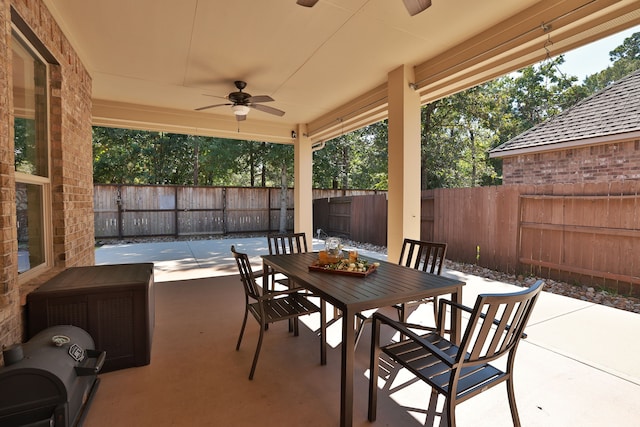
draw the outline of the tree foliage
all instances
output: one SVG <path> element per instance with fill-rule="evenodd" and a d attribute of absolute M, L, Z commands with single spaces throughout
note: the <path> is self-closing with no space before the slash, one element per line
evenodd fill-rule
<path fill-rule="evenodd" d="M 590 95 L 604 88 L 613 82 L 627 75 L 640 68 L 640 31 L 627 38 L 622 42 L 624 43 L 608 53 L 613 64 L 606 69 L 585 78 L 584 86 L 588 91 Z"/>
<path fill-rule="evenodd" d="M 313 183 L 316 188 L 347 188 L 366 189 L 387 189 L 387 129 L 386 122 L 378 122 L 326 142 L 325 147 L 315 152 L 313 159 L 314 166 L 313 173 Z"/>
<path fill-rule="evenodd" d="M 574 76 L 567 76 L 562 71 L 565 57 L 548 58 L 540 63 L 423 106 L 421 110 L 422 127 L 421 137 L 422 188 L 461 187 L 497 184 L 501 182 L 501 161 L 488 158 L 488 151 L 532 127 L 560 113 L 583 99 L 624 76 L 640 68 L 640 33 L 635 33 L 610 53 L 611 66 L 586 78 L 581 85 Z M 98 183 L 257 186 L 272 186 L 286 188 L 291 185 L 293 177 L 293 146 L 255 141 L 241 141 L 209 137 L 95 127 L 93 133 L 94 155 L 94 181 Z M 324 143 L 324 148 L 313 153 L 313 185 L 319 188 L 388 189 L 387 121 L 382 121 L 340 136 Z"/>
<path fill-rule="evenodd" d="M 261 186 L 280 185 L 282 178 L 282 163 L 286 161 L 288 180 L 293 176 L 293 147 L 252 141 L 229 140 L 220 138 L 97 127 L 93 127 L 94 183 L 202 185 Z"/>

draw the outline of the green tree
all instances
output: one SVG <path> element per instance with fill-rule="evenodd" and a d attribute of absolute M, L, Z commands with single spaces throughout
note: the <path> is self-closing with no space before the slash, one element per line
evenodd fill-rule
<path fill-rule="evenodd" d="M 493 81 L 429 104 L 422 108 L 423 125 L 422 154 L 422 188 L 473 186 L 495 181 L 497 175 L 487 157 L 487 150 L 495 144 L 498 134 L 494 128 L 497 104 L 496 88 L 498 87 Z"/>
<path fill-rule="evenodd" d="M 142 155 L 148 165 L 146 169 L 146 183 L 153 184 L 168 184 L 191 185 L 195 184 L 194 179 L 194 170 L 197 162 L 195 154 L 195 142 L 196 138 L 188 135 L 157 133 L 150 133 L 148 143 L 143 150 Z"/>
<path fill-rule="evenodd" d="M 326 142 L 324 148 L 315 152 L 313 156 L 313 183 L 316 188 L 337 188 L 387 189 L 388 184 L 387 163 L 388 156 L 387 145 L 387 121 L 375 123 Z"/>
<path fill-rule="evenodd" d="M 142 158 L 142 152 L 146 143 L 146 132 L 135 131 L 131 130 L 99 127 L 93 127 L 94 183 L 103 183 L 134 184 L 144 183 L 145 162 Z"/>
<path fill-rule="evenodd" d="M 276 144 L 270 144 L 264 143 L 263 172 L 263 185 L 276 186 L 278 184 L 281 190 L 280 195 L 280 215 L 279 232 L 286 232 L 289 183 L 293 181 L 294 148 L 292 145 Z"/>
<path fill-rule="evenodd" d="M 576 92 L 570 89 L 578 79 L 574 76 L 567 76 L 560 72 L 559 67 L 564 61 L 564 57 L 561 55 L 555 58 L 545 61 L 536 66 L 530 66 L 520 70 L 515 77 L 506 76 L 508 83 L 508 91 L 514 116 L 519 124 L 519 128 L 515 130 L 520 133 L 556 115 L 577 102 Z"/>
<path fill-rule="evenodd" d="M 343 181 L 342 177 L 345 172 L 343 169 L 341 160 L 346 147 L 349 145 L 349 136 L 343 135 L 326 142 L 323 149 L 313 152 L 313 185 L 317 188 L 329 188 L 338 189 Z"/>
<path fill-rule="evenodd" d="M 365 127 L 355 132 L 355 138 L 352 142 L 350 152 L 350 162 L 348 178 L 348 183 L 350 188 L 384 190 L 388 189 L 388 142 L 387 121 L 382 121 Z"/>
<path fill-rule="evenodd" d="M 592 94 L 603 89 L 615 81 L 639 69 L 640 69 L 640 31 L 626 38 L 621 45 L 612 50 L 609 54 L 612 65 L 601 71 L 587 77 L 584 82 L 583 87 L 588 94 Z"/>
<path fill-rule="evenodd" d="M 616 62 L 621 59 L 636 60 L 640 60 L 640 32 L 636 32 L 624 40 L 622 45 L 617 47 L 609 53 L 610 58 L 611 62 Z"/>
<path fill-rule="evenodd" d="M 29 155 L 35 151 L 36 131 L 35 121 L 31 119 L 16 117 L 14 117 L 14 162 L 16 171 L 27 173 L 35 173 L 33 162 Z"/>
<path fill-rule="evenodd" d="M 198 170 L 199 184 L 220 186 L 227 185 L 239 185 L 235 179 L 242 170 L 241 165 L 238 160 L 242 156 L 244 148 L 241 141 L 224 139 L 213 137 L 200 137 L 199 140 Z"/>

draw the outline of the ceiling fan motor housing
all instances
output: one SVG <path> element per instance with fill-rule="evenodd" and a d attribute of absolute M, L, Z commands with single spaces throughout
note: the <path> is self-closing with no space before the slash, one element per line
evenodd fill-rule
<path fill-rule="evenodd" d="M 248 101 L 248 100 L 252 96 L 248 93 L 247 93 L 239 91 L 237 92 L 231 92 L 228 96 L 229 100 L 233 102 L 235 104 L 243 105 L 247 105 Z"/>

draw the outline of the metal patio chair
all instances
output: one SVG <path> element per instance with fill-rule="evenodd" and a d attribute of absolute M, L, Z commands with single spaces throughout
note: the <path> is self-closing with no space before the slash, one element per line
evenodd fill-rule
<path fill-rule="evenodd" d="M 398 264 L 434 274 L 440 275 L 442 270 L 446 254 L 447 244 L 427 241 L 421 241 L 405 238 L 403 244 Z M 437 297 L 429 297 L 424 299 L 394 305 L 393 307 L 398 311 L 398 318 L 402 321 L 406 321 L 408 316 L 407 309 L 414 306 L 429 302 L 433 302 L 434 319 L 437 319 Z M 365 325 L 371 322 L 371 316 L 377 310 L 369 310 L 356 314 L 356 336 L 355 345 L 357 346 L 362 334 Z"/>
<path fill-rule="evenodd" d="M 435 242 L 414 240 L 405 238 L 403 244 L 399 261 L 400 265 L 439 275 L 441 274 L 447 250 L 447 244 Z M 401 321 L 406 322 L 408 317 L 407 308 L 429 302 L 433 303 L 434 320 L 438 318 L 438 304 L 437 297 L 430 297 L 417 301 L 413 301 L 395 305 L 394 306 L 398 311 L 398 316 Z"/>
<path fill-rule="evenodd" d="M 416 377 L 432 387 L 431 399 L 437 400 L 438 394 L 445 395 L 445 404 L 442 416 L 446 418 L 448 427 L 456 427 L 455 410 L 457 405 L 501 383 L 506 381 L 509 404 L 514 427 L 520 426 L 513 385 L 513 369 L 516 352 L 521 338 L 526 337 L 523 332 L 544 284 L 539 280 L 530 288 L 519 292 L 498 294 L 482 294 L 478 296 L 474 308 L 469 308 L 441 298 L 437 323 L 437 331 L 421 335 L 423 327 L 393 320 L 379 313 L 373 314 L 372 343 L 371 350 L 368 419 L 375 422 L 377 407 L 378 379 L 381 364 L 380 357 L 382 352 L 397 364 L 413 373 Z M 445 338 L 445 326 L 447 311 L 445 305 L 449 305 L 451 310 L 462 310 L 471 314 L 459 345 Z M 380 346 L 381 329 L 398 334 L 407 338 L 387 345 Z M 507 356 L 506 369 L 502 371 L 488 363 L 504 356 Z M 390 378 L 393 364 L 386 360 L 382 363 Z"/>
<path fill-rule="evenodd" d="M 305 233 L 299 232 L 301 233 L 271 233 L 267 235 L 268 246 L 270 255 L 288 254 L 295 253 L 301 253 L 308 252 L 307 242 Z M 275 289 L 275 285 L 279 284 L 289 288 L 295 287 L 293 283 L 288 277 L 275 279 L 277 276 L 281 276 L 280 273 L 269 271 L 268 277 L 270 277 L 271 289 Z"/>
<path fill-rule="evenodd" d="M 307 298 L 314 295 L 303 293 L 302 289 L 295 290 L 271 291 L 261 288 L 256 281 L 247 254 L 238 252 L 231 245 L 231 251 L 236 261 L 245 293 L 245 313 L 236 348 L 239 351 L 249 312 L 260 325 L 260 333 L 250 373 L 249 380 L 253 379 L 266 327 L 268 324 L 284 320 L 293 320 L 293 334 L 298 337 L 298 317 L 318 312 L 321 316 L 320 338 L 321 364 L 326 364 L 326 329 L 324 304 L 316 305 Z"/>

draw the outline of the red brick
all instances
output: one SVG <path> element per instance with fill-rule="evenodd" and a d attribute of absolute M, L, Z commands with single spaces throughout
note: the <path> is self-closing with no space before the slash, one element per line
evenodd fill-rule
<path fill-rule="evenodd" d="M 630 140 L 606 145 L 578 148 L 567 150 L 523 155 L 505 158 L 503 162 L 503 184 L 531 184 L 535 185 L 544 184 L 598 182 L 608 182 L 615 178 L 616 180 L 640 179 L 640 142 L 636 140 Z"/>
<path fill-rule="evenodd" d="M 14 8 L 44 45 L 60 64 L 49 66 L 50 88 L 50 125 L 51 173 L 53 232 L 53 267 L 32 282 L 41 283 L 56 271 L 70 266 L 91 265 L 95 262 L 93 249 L 94 237 L 91 126 L 91 77 L 41 0 L 10 0 L 0 2 L 0 22 L 4 32 L 0 42 L 0 117 L 11 118 L 13 99 L 9 84 L 11 52 L 10 6 Z M 22 341 L 23 337 L 22 311 L 26 293 L 37 287 L 32 283 L 18 283 L 17 264 L 17 241 L 15 226 L 15 184 L 13 158 L 13 137 L 12 120 L 1 120 L 0 125 L 0 223 L 0 253 L 12 255 L 2 257 L 3 263 L 0 269 L 0 345 L 7 345 Z"/>

